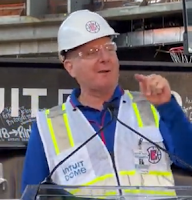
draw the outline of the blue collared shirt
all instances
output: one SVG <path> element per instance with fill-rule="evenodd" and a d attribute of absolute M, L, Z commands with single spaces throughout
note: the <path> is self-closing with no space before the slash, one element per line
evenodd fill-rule
<path fill-rule="evenodd" d="M 159 129 L 163 137 L 166 148 L 170 153 L 175 154 L 183 160 L 192 166 L 192 124 L 188 120 L 183 112 L 181 108 L 173 97 L 172 97 L 171 101 L 163 105 L 156 107 L 160 115 L 160 125 Z M 44 180 L 47 175 L 49 174 L 49 170 L 43 146 L 38 129 L 37 125 L 38 124 L 34 123 L 32 129 L 30 137 L 26 154 L 23 172 L 22 179 L 22 193 L 26 186 L 26 185 L 30 185 L 37 184 Z M 78 101 L 78 97 L 80 93 L 80 89 L 74 89 L 71 95 L 71 101 L 72 105 L 79 108 L 96 131 L 97 131 L 111 119 L 110 113 L 104 109 L 101 111 L 88 107 L 84 106 Z M 110 153 L 113 152 L 114 142 L 114 137 L 116 124 L 115 121 L 99 135 L 104 143 L 105 143 L 107 148 Z M 115 90 L 113 95 L 109 102 L 113 102 L 117 105 L 119 105 L 123 90 L 118 86 Z M 185 168 L 184 166 L 172 158 L 174 164 L 180 167 Z"/>

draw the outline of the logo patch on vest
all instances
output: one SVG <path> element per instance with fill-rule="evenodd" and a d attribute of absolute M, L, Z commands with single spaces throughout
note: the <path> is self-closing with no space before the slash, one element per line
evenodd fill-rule
<path fill-rule="evenodd" d="M 95 172 L 93 167 L 92 165 L 92 161 L 89 155 L 88 151 L 86 147 L 84 147 L 81 149 L 72 156 L 61 165 L 56 173 L 58 174 L 57 177 L 59 177 L 59 184 L 64 185 L 81 185 L 91 181 L 96 178 Z M 62 160 L 77 148 L 80 146 L 78 144 L 73 147 L 60 153 L 60 154 L 55 157 L 54 163 L 55 165 L 62 161 Z"/>
<path fill-rule="evenodd" d="M 148 153 L 148 161 L 153 164 L 157 164 L 161 159 L 162 156 L 161 152 L 157 147 L 153 146 L 151 147 L 150 147 L 147 149 Z"/>

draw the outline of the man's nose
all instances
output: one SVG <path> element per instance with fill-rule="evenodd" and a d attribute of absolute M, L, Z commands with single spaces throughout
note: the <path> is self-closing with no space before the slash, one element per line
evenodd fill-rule
<path fill-rule="evenodd" d="M 102 48 L 101 48 L 99 52 L 99 57 L 101 62 L 105 62 L 109 61 L 110 56 L 109 53 L 106 49 Z"/>

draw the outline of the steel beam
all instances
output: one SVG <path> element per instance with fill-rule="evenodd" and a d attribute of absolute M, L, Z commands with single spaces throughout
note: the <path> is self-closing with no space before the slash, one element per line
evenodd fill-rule
<path fill-rule="evenodd" d="M 108 20 L 112 19 L 119 20 L 126 19 L 124 20 L 131 19 L 143 18 L 147 17 L 160 16 L 165 14 L 174 13 L 178 13 L 182 11 L 182 6 L 181 2 L 173 2 L 171 3 L 165 3 L 153 4 L 146 6 L 134 6 L 120 7 L 107 9 L 100 11 L 96 12 L 98 13 Z M 0 20 L 0 26 L 3 25 L 24 24 L 43 24 L 48 23 L 59 22 L 61 23 L 66 17 L 67 16 L 62 14 L 59 14 L 55 15 L 46 15 L 42 18 L 38 18 L 27 16 L 19 16 L 1 17 Z"/>
<path fill-rule="evenodd" d="M 0 32 L 0 41 L 1 39 L 0 48 L 0 55 L 4 56 L 13 55 L 17 55 L 40 54 L 57 54 L 57 27 L 50 29 L 38 29 L 38 31 L 30 32 L 32 31 L 26 31 L 24 36 L 22 33 L 20 38 L 18 35 L 10 34 L 6 35 L 6 32 Z M 144 31 L 140 31 L 132 32 L 120 35 L 115 41 L 117 44 L 118 48 L 128 48 L 148 46 L 157 45 L 165 45 L 170 44 L 179 43 L 183 42 L 183 27 L 179 27 L 175 28 L 171 28 L 157 29 Z"/>
<path fill-rule="evenodd" d="M 27 55 L 34 54 L 32 55 L 39 54 L 56 54 L 57 52 L 57 44 L 56 40 L 53 41 L 49 40 L 35 41 L 31 40 L 33 41 L 26 41 L 10 43 L 1 43 L 0 46 L 0 55 L 3 56 L 18 56 Z"/>
<path fill-rule="evenodd" d="M 57 34 L 58 29 L 61 23 L 65 19 L 65 15 L 60 15 L 56 17 L 48 15 L 41 19 L 27 16 L 18 17 L 20 16 L 8 17 L 0 17 L 0 55 L 4 56 L 7 55 L 23 55 L 32 54 L 57 53 L 57 46 L 56 42 Z M 119 47 L 135 47 L 159 44 L 182 42 L 183 40 L 182 33 L 183 35 L 183 28 L 170 28 L 135 32 L 123 34 L 118 37 L 116 41 Z M 137 17 L 149 14 L 156 14 L 160 15 L 160 13 L 175 12 L 181 11 L 182 6 L 181 3 L 164 3 L 151 5 L 143 7 L 128 7 L 108 9 L 104 11 L 100 11 L 99 13 L 108 19 L 117 18 L 117 19 L 124 18 L 128 18 L 132 19 L 137 16 Z"/>
<path fill-rule="evenodd" d="M 34 24 L 26 25 L 21 24 L 16 26 L 4 26 L 4 27 L 0 29 L 0 42 L 11 42 L 20 41 L 22 42 L 26 40 L 34 41 L 41 40 L 51 40 L 52 38 L 56 38 L 60 23 L 56 23 L 48 24 L 49 25 L 35 23 Z"/>
<path fill-rule="evenodd" d="M 184 28 L 182 27 L 175 27 L 173 28 L 167 28 L 157 29 L 142 31 L 130 32 L 125 34 L 121 34 L 118 38 L 117 36 L 116 40 L 115 40 L 119 48 L 123 48 L 127 47 L 131 48 L 132 47 L 139 47 L 159 45 L 165 45 L 179 43 L 183 42 L 183 36 Z"/>
<path fill-rule="evenodd" d="M 151 17 L 164 15 L 167 14 L 174 13 L 178 13 L 182 11 L 182 6 L 181 2 L 174 2 L 170 3 L 167 3 L 151 4 L 147 6 L 131 6 L 115 8 L 112 8 L 104 10 L 97 12 L 107 19 L 126 20 L 138 19 Z"/>
<path fill-rule="evenodd" d="M 178 67 L 192 68 L 192 63 L 182 63 L 168 62 L 150 61 L 119 61 L 121 67 L 123 67 L 124 71 L 126 68 L 125 67 L 129 67 L 127 69 L 130 70 L 130 67 L 136 67 L 141 69 L 145 67 L 163 67 L 170 68 L 170 70 L 174 69 L 176 67 L 180 68 Z M 42 57 L 32 58 L 15 58 L 3 57 L 5 58 L 0 58 L 0 64 L 9 62 L 10 63 L 32 63 L 37 64 L 41 63 L 44 64 L 48 63 L 55 64 L 55 66 L 59 64 L 60 66 L 61 64 L 58 58 L 58 57 L 46 57 L 40 58 Z"/>

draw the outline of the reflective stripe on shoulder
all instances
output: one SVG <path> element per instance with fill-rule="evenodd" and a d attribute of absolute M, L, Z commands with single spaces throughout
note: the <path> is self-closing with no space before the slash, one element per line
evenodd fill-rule
<path fill-rule="evenodd" d="M 52 140 L 56 155 L 58 155 L 60 151 L 59 150 L 59 149 L 55 135 L 52 124 L 51 120 L 52 119 L 48 117 L 50 112 L 50 110 L 46 110 L 45 112 L 46 114 L 47 122 L 51 136 Z"/>
<path fill-rule="evenodd" d="M 159 127 L 159 121 L 158 114 L 154 106 L 147 101 L 146 99 L 141 96 L 141 93 L 137 92 L 128 92 L 128 95 L 129 97 L 132 101 L 133 110 L 134 110 L 137 120 L 139 128 L 140 127 L 148 126 L 152 125 L 156 125 L 154 126 Z M 147 117 L 146 118 L 146 113 L 148 113 Z"/>
<path fill-rule="evenodd" d="M 66 111 L 65 104 L 60 105 L 62 106 L 57 106 L 49 110 L 46 110 L 47 123 L 48 125 L 52 140 L 55 150 L 56 155 L 57 155 L 64 150 L 64 149 L 73 147 L 74 145 L 74 143 L 71 131 L 69 124 L 68 117 Z"/>
<path fill-rule="evenodd" d="M 71 130 L 69 123 L 68 118 L 66 111 L 66 104 L 62 104 L 62 110 L 65 111 L 63 115 L 64 122 L 66 127 L 67 133 L 71 147 L 74 147 L 74 142 Z"/>

